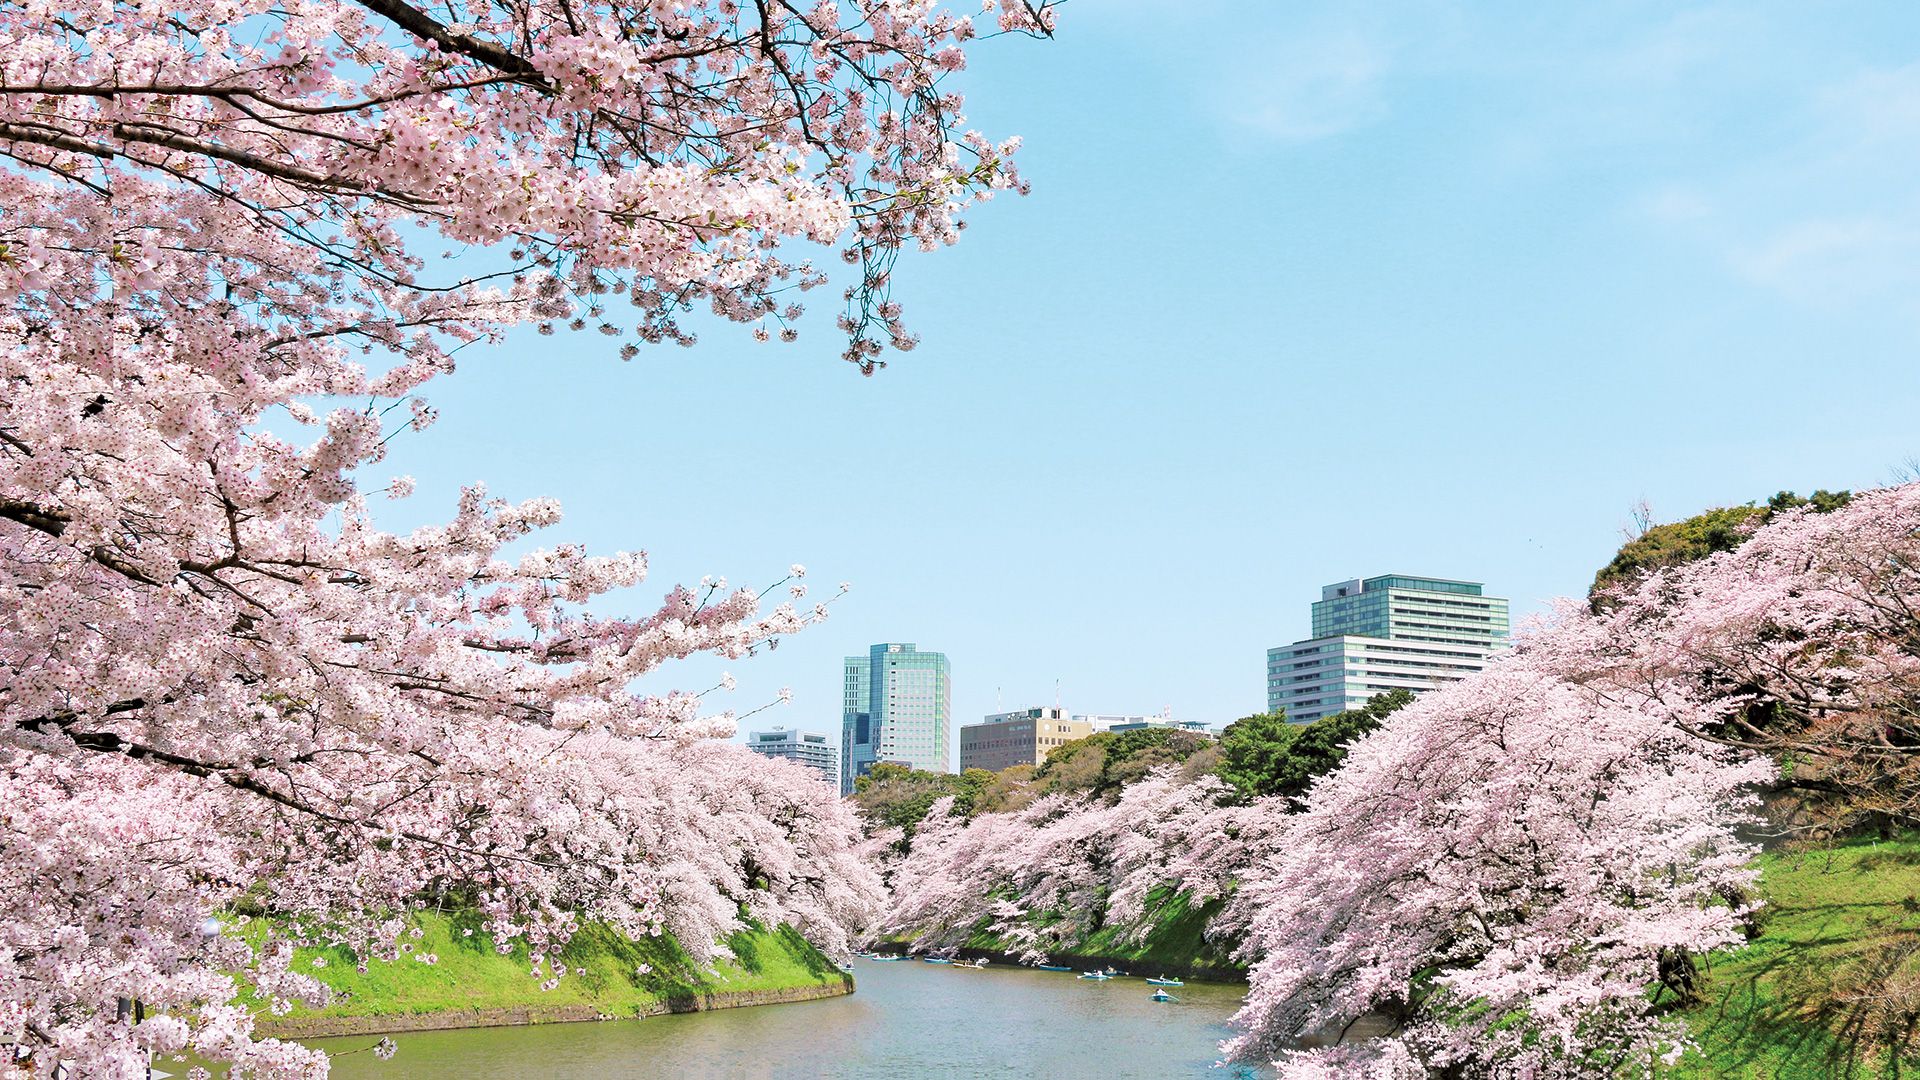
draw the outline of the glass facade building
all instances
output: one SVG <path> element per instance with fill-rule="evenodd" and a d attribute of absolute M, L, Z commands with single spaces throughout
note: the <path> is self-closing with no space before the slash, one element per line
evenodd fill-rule
<path fill-rule="evenodd" d="M 882 643 L 871 646 L 868 655 L 844 659 L 841 793 L 851 794 L 855 780 L 878 762 L 896 762 L 926 771 L 947 772 L 951 732 L 951 689 L 949 663 L 944 653 L 919 651 L 913 643 Z"/>
<path fill-rule="evenodd" d="M 1406 575 L 1386 575 L 1328 585 L 1312 608 L 1312 638 L 1267 651 L 1268 711 L 1284 710 L 1291 721 L 1306 722 L 1363 705 L 1371 696 L 1399 688 L 1419 693 L 1453 682 L 1485 667 L 1488 657 L 1507 645 L 1510 629 L 1508 600 L 1484 595 L 1482 583 Z"/>
<path fill-rule="evenodd" d="M 1385 575 L 1363 580 L 1353 580 L 1324 587 L 1322 599 L 1312 605 L 1312 639 L 1348 636 L 1479 646 L 1492 649 L 1504 646 L 1510 632 L 1507 600 L 1484 596 L 1481 583 L 1396 575 Z"/>

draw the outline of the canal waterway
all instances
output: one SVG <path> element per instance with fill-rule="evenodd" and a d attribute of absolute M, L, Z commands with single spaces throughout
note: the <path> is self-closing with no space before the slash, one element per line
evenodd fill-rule
<path fill-rule="evenodd" d="M 1171 990 L 1178 1003 L 1155 1003 L 1141 977 L 1099 982 L 1005 965 L 970 971 L 916 961 L 878 962 L 855 960 L 856 994 L 826 1000 L 633 1020 L 398 1034 L 398 1056 L 381 1063 L 362 1050 L 377 1040 L 370 1037 L 319 1040 L 336 1057 L 332 1075 L 339 1080 L 508 1080 L 628 1077 L 823 1078 L 906 1080 L 971 1077 L 1149 1078 L 1254 1076 L 1250 1070 L 1212 1068 L 1244 986 L 1196 983 Z"/>

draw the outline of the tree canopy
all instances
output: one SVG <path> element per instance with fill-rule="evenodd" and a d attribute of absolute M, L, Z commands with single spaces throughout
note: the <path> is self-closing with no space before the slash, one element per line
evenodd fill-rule
<path fill-rule="evenodd" d="M 651 611 L 626 595 L 647 578 L 647 557 L 548 540 L 560 507 L 466 488 L 438 522 L 398 534 L 381 529 L 373 500 L 409 496 L 412 478 L 371 475 L 391 440 L 433 424 L 427 386 L 516 326 L 597 331 L 630 357 L 652 342 L 693 343 L 692 311 L 760 338 L 798 336 L 807 296 L 829 284 L 843 357 L 868 374 L 915 341 L 891 292 L 900 251 L 955 243 L 970 206 L 1025 187 L 1011 160 L 1018 143 L 969 128 L 950 84 L 978 32 L 1049 34 L 1049 0 L 988 0 L 967 10 L 875 0 L 814 4 L 304 0 L 54 1 L 0 9 L 0 603 L 0 1036 L 12 1068 L 93 1076 L 140 1076 L 148 1052 L 192 1051 L 255 1077 L 312 1077 L 326 1068 L 322 1051 L 254 1037 L 244 978 L 278 1011 L 326 989 L 289 965 L 296 942 L 345 943 L 367 958 L 394 956 L 411 905 L 444 900 L 476 905 L 501 948 L 527 943 L 554 980 L 557 949 L 587 920 L 632 936 L 671 932 L 700 960 L 749 919 L 788 924 L 842 956 L 880 902 L 851 810 L 805 772 L 715 742 L 735 721 L 704 694 L 661 685 L 673 662 L 698 654 L 739 661 L 826 617 L 797 568 L 756 584 L 669 585 Z M 216 923 L 241 898 L 274 906 L 264 938 L 219 934 Z M 138 1024 L 118 1018 L 123 998 L 147 1006 Z"/>
<path fill-rule="evenodd" d="M 878 762 L 865 774 L 856 779 L 853 800 L 865 816 L 871 829 L 900 828 L 909 838 L 936 800 L 953 797 L 955 812 L 964 816 L 972 813 L 977 799 L 997 778 L 989 770 L 969 769 L 957 774 L 919 770 L 900 763 Z"/>
<path fill-rule="evenodd" d="M 1630 538 L 1607 565 L 1597 572 L 1588 594 L 1597 606 L 1606 602 L 1606 594 L 1615 587 L 1628 584 L 1652 570 L 1682 564 L 1711 554 L 1736 549 L 1756 527 L 1785 511 L 1806 507 L 1819 514 L 1844 506 L 1851 497 L 1851 492 L 1820 489 L 1803 498 L 1788 490 L 1774 494 L 1763 507 L 1750 503 L 1737 506 L 1710 509 L 1679 522 L 1649 525 L 1637 536 Z"/>
<path fill-rule="evenodd" d="M 1405 689 L 1378 694 L 1359 709 L 1343 711 L 1306 724 L 1287 722 L 1284 712 L 1257 714 L 1229 724 L 1219 741 L 1222 756 L 1216 773 L 1244 797 L 1280 796 L 1298 801 L 1316 778 L 1335 770 L 1345 758 L 1348 745 L 1380 727 L 1387 717 L 1413 700 L 1413 694 Z"/>

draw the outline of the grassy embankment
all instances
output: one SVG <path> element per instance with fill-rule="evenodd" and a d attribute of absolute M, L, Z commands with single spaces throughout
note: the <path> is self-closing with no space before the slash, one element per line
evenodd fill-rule
<path fill-rule="evenodd" d="M 1667 1080 L 1874 1078 L 1917 1075 L 1920 1059 L 1892 1061 L 1885 1052 L 1861 1047 L 1855 1036 L 1872 1023 L 1857 1003 L 1848 1008 L 1844 1000 L 1823 1009 L 1813 1002 L 1837 1000 L 1831 989 L 1837 983 L 1885 985 L 1886 979 L 1862 974 L 1862 959 L 1885 947 L 1920 944 L 1920 835 L 1895 842 L 1856 842 L 1825 850 L 1764 855 L 1762 887 L 1771 907 L 1761 935 L 1748 946 L 1712 957 L 1705 985 L 1706 1000 L 1684 1014 L 1700 1047 L 1675 1067 L 1657 1070 Z"/>
<path fill-rule="evenodd" d="M 592 1019 L 603 1016 L 622 1018 L 828 996 L 851 992 L 851 979 L 792 929 L 744 931 L 727 940 L 736 958 L 704 970 L 671 937 L 631 940 L 595 925 L 581 930 L 560 955 L 570 972 L 552 991 L 542 991 L 524 944 L 502 956 L 479 931 L 477 917 L 424 912 L 415 919 L 424 934 L 395 962 L 370 961 L 364 974 L 356 971 L 353 958 L 345 949 L 299 950 L 295 969 L 312 972 L 335 991 L 335 1001 L 323 1009 L 299 1008 L 285 1018 L 263 1018 L 265 1030 L 298 1036 Z M 421 954 L 435 954 L 433 965 L 413 959 Z M 314 957 L 325 958 L 325 967 L 311 968 Z"/>

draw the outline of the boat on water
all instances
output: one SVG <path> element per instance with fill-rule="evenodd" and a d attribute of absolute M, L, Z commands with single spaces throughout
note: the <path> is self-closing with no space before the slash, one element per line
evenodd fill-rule
<path fill-rule="evenodd" d="M 1158 989 L 1151 995 L 1150 1000 L 1157 1002 L 1172 1002 L 1177 1003 L 1178 999 L 1163 989 Z"/>
<path fill-rule="evenodd" d="M 1168 978 L 1163 976 L 1156 978 L 1149 978 L 1145 980 L 1149 985 L 1160 986 L 1183 987 L 1185 983 L 1181 980 L 1176 978 Z"/>
<path fill-rule="evenodd" d="M 887 955 L 873 954 L 866 957 L 869 960 L 879 962 L 895 962 L 904 960 L 906 957 L 898 955 Z"/>
<path fill-rule="evenodd" d="M 951 965 L 954 962 L 949 958 L 939 957 L 923 957 L 924 962 L 931 964 Z"/>
<path fill-rule="evenodd" d="M 1102 971 L 1094 971 L 1092 972 L 1084 972 L 1077 977 L 1083 980 L 1091 980 L 1102 981 L 1111 979 L 1112 975 Z"/>
<path fill-rule="evenodd" d="M 1070 966 L 1049 964 L 1034 965 L 1037 970 L 1060 972 L 1070 971 L 1073 970 Z"/>

